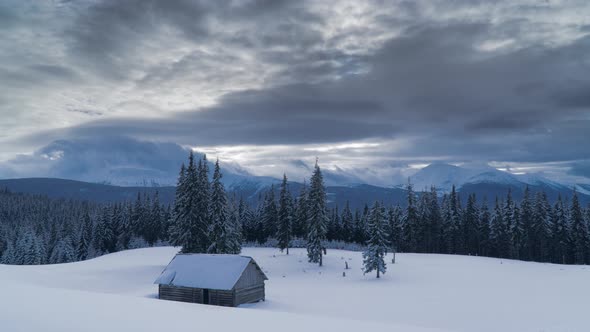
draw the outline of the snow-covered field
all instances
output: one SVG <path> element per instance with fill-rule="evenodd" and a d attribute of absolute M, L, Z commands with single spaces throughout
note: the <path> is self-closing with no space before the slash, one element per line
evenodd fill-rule
<path fill-rule="evenodd" d="M 356 252 L 329 250 L 323 268 L 307 263 L 304 250 L 294 249 L 288 257 L 270 248 L 246 248 L 243 253 L 254 257 L 270 279 L 266 285 L 267 301 L 238 308 L 226 308 L 157 300 L 157 287 L 153 282 L 177 250 L 169 247 L 131 250 L 77 263 L 40 266 L 0 266 L 0 331 L 12 332 L 117 331 L 282 331 L 431 331 L 516 331 L 521 332 L 590 331 L 590 267 L 532 263 L 486 258 L 443 255 L 397 254 L 397 264 L 388 266 L 388 273 L 381 279 L 375 279 L 373 274 L 364 276 L 360 270 L 361 254 Z M 351 267 L 343 278 L 345 260 Z"/>

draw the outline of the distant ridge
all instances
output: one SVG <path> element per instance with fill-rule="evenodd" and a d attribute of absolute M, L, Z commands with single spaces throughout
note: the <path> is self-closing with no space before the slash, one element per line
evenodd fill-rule
<path fill-rule="evenodd" d="M 170 186 L 160 187 L 126 187 L 55 178 L 21 178 L 0 180 L 0 189 L 6 188 L 13 192 L 17 192 L 43 195 L 53 198 L 59 198 L 90 201 L 102 203 L 128 201 L 136 199 L 138 193 L 152 195 L 157 191 L 160 196 L 160 201 L 165 204 L 170 204 L 174 201 L 175 187 Z M 398 204 L 405 206 L 407 193 L 404 187 L 397 187 L 389 188 L 363 184 L 346 186 L 327 186 L 327 195 L 330 206 L 338 205 L 341 209 L 348 200 L 352 208 L 360 208 L 375 201 L 382 201 L 386 204 Z M 477 182 L 464 183 L 458 190 L 465 202 L 466 193 L 475 193 L 480 203 L 485 196 L 489 204 L 492 204 L 496 196 L 503 198 L 510 189 L 515 200 L 521 200 L 526 183 L 521 182 L 497 182 L 483 181 Z M 270 189 L 270 184 L 251 180 L 244 180 L 236 183 L 227 189 L 229 197 L 242 197 L 252 205 L 256 205 L 262 198 L 265 192 Z M 554 201 L 559 194 L 566 198 L 572 196 L 572 188 L 543 183 L 528 184 L 532 192 L 545 191 L 550 201 Z M 302 186 L 300 183 L 290 182 L 290 190 L 296 198 Z M 590 203 L 590 196 L 580 192 L 580 202 L 585 205 Z M 418 193 L 423 190 L 415 184 L 414 189 Z M 277 193 L 279 188 L 275 186 Z"/>

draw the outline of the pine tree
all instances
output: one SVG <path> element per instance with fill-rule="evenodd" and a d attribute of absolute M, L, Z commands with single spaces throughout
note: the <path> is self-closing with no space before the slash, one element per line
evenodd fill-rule
<path fill-rule="evenodd" d="M 87 210 L 84 214 L 83 218 L 80 232 L 78 242 L 76 249 L 76 260 L 80 261 L 85 260 L 89 258 L 89 253 L 91 252 L 93 229 L 93 225 L 89 214 Z"/>
<path fill-rule="evenodd" d="M 366 240 L 367 236 L 366 233 L 367 229 L 366 224 L 366 219 L 362 213 L 356 208 L 353 221 L 353 236 L 354 242 L 362 245 L 366 244 Z M 369 209 L 365 206 L 366 210 Z"/>
<path fill-rule="evenodd" d="M 525 188 L 524 195 L 523 199 L 520 205 L 520 209 L 519 224 L 522 228 L 522 238 L 520 241 L 520 255 L 521 259 L 526 260 L 531 260 L 533 256 L 533 252 L 535 245 L 535 240 L 533 228 L 533 219 L 534 215 L 533 204 L 529 188 L 528 185 Z"/>
<path fill-rule="evenodd" d="M 209 167 L 206 155 L 203 155 L 203 159 L 199 161 L 197 171 L 194 177 L 186 175 L 188 182 L 194 181 L 194 185 L 189 188 L 189 194 L 192 198 L 191 211 L 191 218 L 194 229 L 194 233 L 197 241 L 195 245 L 196 252 L 207 252 L 209 247 L 211 246 L 211 240 L 209 235 L 210 215 L 211 186 L 209 182 Z M 187 169 L 187 174 L 189 173 Z"/>
<path fill-rule="evenodd" d="M 440 252 L 441 245 L 442 239 L 441 240 L 442 220 L 441 211 L 438 200 L 438 196 L 436 188 L 432 185 L 430 193 L 428 196 L 428 234 L 429 244 L 427 247 L 427 252 L 434 253 Z"/>
<path fill-rule="evenodd" d="M 551 221 L 550 219 L 551 209 L 545 193 L 540 192 L 536 194 L 534 206 L 533 219 L 530 231 L 530 242 L 533 247 L 531 248 L 532 255 L 532 259 L 536 261 L 550 261 L 551 259 L 549 255 L 550 249 L 550 239 Z"/>
<path fill-rule="evenodd" d="M 170 231 L 170 240 L 173 245 L 182 247 L 181 251 L 184 253 L 203 253 L 207 252 L 210 245 L 209 232 L 209 186 L 207 161 L 205 156 L 199 161 L 198 166 L 195 162 L 193 152 L 189 152 L 189 162 L 186 169 L 182 166 L 179 176 L 173 211 L 173 219 Z"/>
<path fill-rule="evenodd" d="M 341 221 L 342 225 L 341 236 L 342 240 L 346 242 L 353 242 L 353 217 L 349 201 L 347 200 L 341 215 Z"/>
<path fill-rule="evenodd" d="M 278 246 L 281 251 L 286 250 L 286 254 L 288 255 L 292 237 L 292 221 L 293 217 L 292 204 L 292 198 L 289 189 L 286 175 L 284 175 L 281 187 L 279 202 L 278 221 L 277 233 L 276 235 L 278 242 Z"/>
<path fill-rule="evenodd" d="M 502 202 L 499 201 L 498 197 L 496 197 L 494 210 L 491 221 L 490 230 L 490 238 L 492 253 L 492 255 L 502 258 L 508 258 L 510 254 L 510 239 L 509 234 L 508 225 L 505 219 L 505 213 L 502 207 Z"/>
<path fill-rule="evenodd" d="M 418 212 L 415 193 L 414 193 L 412 184 L 408 180 L 408 184 L 406 188 L 407 192 L 407 204 L 403 226 L 403 240 L 405 247 L 401 250 L 408 252 L 412 252 L 416 251 L 417 247 L 417 240 Z"/>
<path fill-rule="evenodd" d="M 145 239 L 150 246 L 152 246 L 157 242 L 160 237 L 162 224 L 163 213 L 161 205 L 159 199 L 159 194 L 156 190 L 153 200 L 151 204 L 152 205 L 147 207 L 150 209 L 148 217 L 146 221 L 144 236 Z"/>
<path fill-rule="evenodd" d="M 387 232 L 389 236 L 388 242 L 389 242 L 391 246 L 392 252 L 397 253 L 402 244 L 402 224 L 403 212 L 400 206 L 398 205 L 393 208 L 389 209 L 388 218 L 388 225 Z"/>
<path fill-rule="evenodd" d="M 464 240 L 463 253 L 471 255 L 476 255 L 479 251 L 480 242 L 479 229 L 479 211 L 477 210 L 477 206 L 475 194 L 471 194 L 468 198 L 466 206 L 462 217 L 463 221 L 463 236 Z"/>
<path fill-rule="evenodd" d="M 209 219 L 211 223 L 210 239 L 211 243 L 208 249 L 208 253 L 219 254 L 238 254 L 240 248 L 238 235 L 234 225 L 228 214 L 227 198 L 223 184 L 221 181 L 222 176 L 219 164 L 219 159 L 215 164 L 211 193 L 210 207 L 211 211 Z"/>
<path fill-rule="evenodd" d="M 569 224 L 571 228 L 571 237 L 570 241 L 571 245 L 571 251 L 573 255 L 573 264 L 586 264 L 588 260 L 589 245 L 588 232 L 581 207 L 579 201 L 576 189 L 574 188 L 571 207 L 569 217 Z"/>
<path fill-rule="evenodd" d="M 71 242 L 70 238 L 66 236 L 66 237 L 59 240 L 53 251 L 49 263 L 54 264 L 65 263 L 74 261 L 76 259 L 75 255 L 75 251 Z"/>
<path fill-rule="evenodd" d="M 368 234 L 369 236 L 367 249 L 363 253 L 363 259 L 364 273 L 369 273 L 376 270 L 376 277 L 380 279 L 380 274 L 386 272 L 386 265 L 384 259 L 388 249 L 389 244 L 387 240 L 388 236 L 385 224 L 385 217 L 383 214 L 383 209 L 378 202 L 375 202 L 371 210 L 368 223 Z"/>
<path fill-rule="evenodd" d="M 488 198 L 484 197 L 482 204 L 480 208 L 478 224 L 479 242 L 479 250 L 478 255 L 485 256 L 489 256 L 491 243 L 490 244 L 491 222 L 491 215 L 488 206 L 487 199 Z"/>
<path fill-rule="evenodd" d="M 188 231 L 188 198 L 186 174 L 186 169 L 184 164 L 182 164 L 179 174 L 175 194 L 175 198 L 172 211 L 172 219 L 169 232 L 171 244 L 177 246 L 184 246 L 189 240 L 188 234 L 184 232 Z"/>
<path fill-rule="evenodd" d="M 43 253 L 41 249 L 40 241 L 38 237 L 32 229 L 26 229 L 19 237 L 16 244 L 14 259 L 15 264 L 20 265 L 38 265 L 44 263 Z"/>
<path fill-rule="evenodd" d="M 259 242 L 262 243 L 266 242 L 268 238 L 276 236 L 277 231 L 278 219 L 278 208 L 277 208 L 274 190 L 274 185 L 270 185 L 272 186 L 266 194 L 262 210 L 261 227 L 259 227 Z"/>
<path fill-rule="evenodd" d="M 307 188 L 305 180 L 300 191 L 299 196 L 296 203 L 296 208 L 294 221 L 293 226 L 293 232 L 294 236 L 299 238 L 303 238 L 307 236 L 308 207 L 307 192 Z"/>
<path fill-rule="evenodd" d="M 559 195 L 552 212 L 551 219 L 551 240 L 552 262 L 564 264 L 566 263 L 569 238 L 569 232 L 566 214 L 561 196 Z"/>
<path fill-rule="evenodd" d="M 308 234 L 307 239 L 307 249 L 309 262 L 318 263 L 321 267 L 323 263 L 323 245 L 322 243 L 325 238 L 327 230 L 327 219 L 326 203 L 327 199 L 321 171 L 317 161 L 316 162 L 314 171 L 311 178 L 308 199 L 308 210 L 309 208 L 307 227 Z"/>

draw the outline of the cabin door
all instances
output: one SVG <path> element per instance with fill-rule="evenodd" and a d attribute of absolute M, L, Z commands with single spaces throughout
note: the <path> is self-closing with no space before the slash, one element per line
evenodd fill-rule
<path fill-rule="evenodd" d="M 203 304 L 209 304 L 209 289 L 203 289 Z"/>

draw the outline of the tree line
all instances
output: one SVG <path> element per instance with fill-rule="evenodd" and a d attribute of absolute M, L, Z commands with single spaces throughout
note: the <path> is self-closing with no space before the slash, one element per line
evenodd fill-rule
<path fill-rule="evenodd" d="M 450 193 L 440 196 L 434 187 L 429 191 L 415 192 L 412 185 L 408 184 L 405 206 L 375 202 L 370 208 L 367 204 L 363 209 L 351 209 L 348 201 L 342 209 L 336 206 L 327 211 L 324 229 L 324 240 L 358 244 L 363 246 L 386 245 L 389 252 L 410 252 L 472 255 L 564 264 L 590 264 L 590 205 L 585 210 L 580 204 L 577 192 L 573 189 L 571 201 L 559 197 L 552 205 L 543 191 L 534 193 L 526 186 L 522 201 L 516 203 L 509 189 L 505 197 L 496 197 L 490 207 L 486 198 L 479 202 L 474 194 L 469 194 L 464 205 L 454 185 Z M 273 187 L 266 193 L 260 205 L 253 209 L 240 203 L 239 215 L 244 238 L 248 241 L 264 244 L 271 238 L 277 239 L 280 250 L 288 248 L 290 239 L 308 237 L 314 230 L 309 228 L 309 214 L 317 200 L 310 194 L 311 190 L 304 186 L 297 198 L 290 196 L 286 176 L 280 188 L 280 196 L 277 201 Z"/>
<path fill-rule="evenodd" d="M 63 263 L 83 260 L 126 249 L 152 246 L 167 240 L 167 232 L 170 216 L 170 209 L 159 202 L 158 194 L 150 195 L 138 195 L 136 201 L 111 204 L 98 204 L 84 201 L 53 199 L 36 195 L 12 193 L 4 189 L 0 194 L 0 262 L 6 264 L 30 265 Z"/>
<path fill-rule="evenodd" d="M 385 272 L 384 256 L 388 252 L 409 252 L 475 255 L 567 264 L 590 264 L 590 207 L 584 209 L 580 204 L 575 189 L 570 202 L 559 197 L 552 205 L 543 192 L 533 193 L 526 187 L 522 201 L 516 202 L 509 191 L 505 197 L 496 197 L 491 206 L 485 198 L 479 203 L 474 193 L 463 203 L 455 188 L 441 197 L 433 187 L 430 191 L 416 192 L 409 183 L 404 207 L 386 202 L 376 202 L 361 209 L 351 209 L 349 201 L 342 207 L 333 206 L 328 210 L 328 201 L 320 167 L 316 164 L 308 186 L 306 183 L 297 195 L 292 195 L 286 174 L 277 191 L 273 185 L 253 207 L 242 198 L 228 197 L 222 182 L 222 172 L 217 161 L 211 177 L 206 155 L 196 160 L 191 151 L 187 165 L 180 168 L 174 205 L 170 206 L 161 205 L 157 195 L 139 195 L 134 201 L 111 204 L 99 204 L 69 200 L 57 200 L 34 195 L 14 194 L 7 191 L 0 192 L 0 257 L 6 264 L 37 264 L 71 262 L 131 248 L 170 244 L 181 247 L 182 252 L 238 254 L 244 242 L 273 243 L 288 254 L 295 241 L 305 244 L 310 262 L 322 265 L 328 244 L 332 241 L 357 244 L 366 248 L 363 257 L 366 272 L 377 271 L 377 275 Z"/>

